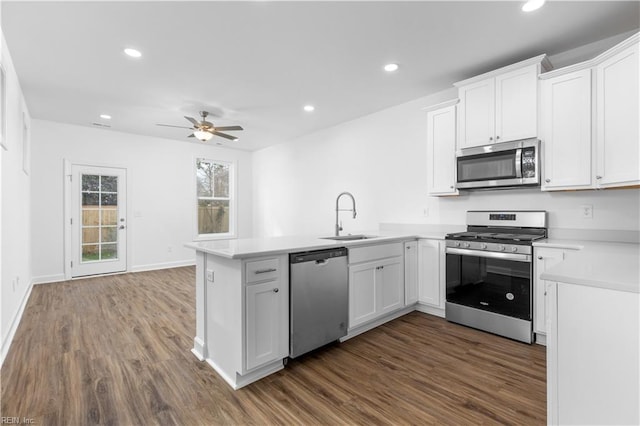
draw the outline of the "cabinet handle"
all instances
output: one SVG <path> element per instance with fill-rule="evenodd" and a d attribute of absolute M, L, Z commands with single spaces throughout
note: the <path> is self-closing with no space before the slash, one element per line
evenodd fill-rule
<path fill-rule="evenodd" d="M 601 178 L 602 180 L 602 176 L 596 176 L 596 179 L 600 180 Z"/>
<path fill-rule="evenodd" d="M 412 247 L 409 246 L 407 246 L 406 249 L 408 250 Z"/>
<path fill-rule="evenodd" d="M 493 139 L 493 137 L 490 137 L 489 140 L 492 141 Z"/>
<path fill-rule="evenodd" d="M 280 292 L 279 291 L 279 289 L 278 288 L 274 288 L 273 292 L 276 293 Z"/>
<path fill-rule="evenodd" d="M 268 269 L 257 270 L 256 269 L 255 274 L 261 274 L 266 273 L 275 272 L 278 270 L 274 268 L 270 268 Z"/>
<path fill-rule="evenodd" d="M 454 189 L 454 186 L 450 186 L 450 189 Z"/>
<path fill-rule="evenodd" d="M 537 258 L 538 260 L 542 260 L 544 258 L 542 256 L 538 256 Z"/>
<path fill-rule="evenodd" d="M 500 137 L 498 136 L 496 136 L 496 140 L 500 139 Z"/>
<path fill-rule="evenodd" d="M 547 183 L 550 183 L 551 180 L 547 178 L 546 180 L 545 178 L 545 182 Z"/>

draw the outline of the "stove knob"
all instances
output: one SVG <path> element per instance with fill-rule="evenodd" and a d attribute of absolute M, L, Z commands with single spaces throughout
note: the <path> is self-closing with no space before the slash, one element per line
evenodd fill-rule
<path fill-rule="evenodd" d="M 460 242 L 456 241 L 455 244 L 456 247 L 460 247 Z"/>
<path fill-rule="evenodd" d="M 483 243 L 482 245 L 481 243 L 481 249 L 487 249 L 487 244 Z"/>
<path fill-rule="evenodd" d="M 514 245 L 511 249 L 511 251 L 515 253 L 516 251 L 517 253 L 517 247 L 515 246 Z"/>
<path fill-rule="evenodd" d="M 505 251 L 505 246 L 501 245 L 499 245 L 498 248 L 499 251 Z"/>
<path fill-rule="evenodd" d="M 470 247 L 470 243 L 466 242 L 464 244 L 463 242 L 463 247 L 468 248 Z"/>

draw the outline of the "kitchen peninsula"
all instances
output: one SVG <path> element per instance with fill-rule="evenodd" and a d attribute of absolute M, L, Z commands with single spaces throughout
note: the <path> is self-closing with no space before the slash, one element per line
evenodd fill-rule
<path fill-rule="evenodd" d="M 207 241 L 190 243 L 185 245 L 196 250 L 196 334 L 192 351 L 200 360 L 204 360 L 216 370 L 233 388 L 237 389 L 282 369 L 289 354 L 289 253 L 345 247 L 360 253 L 379 252 L 378 258 L 383 258 L 393 251 L 395 258 L 403 259 L 403 242 L 416 239 L 415 235 L 399 236 L 377 236 L 353 241 L 335 241 L 330 239 L 307 237 L 285 237 Z M 415 309 L 405 307 L 404 290 L 404 268 L 396 268 L 398 274 L 394 282 L 397 291 L 393 294 L 395 303 L 383 315 L 387 321 Z M 351 336 L 363 331 L 362 327 L 355 334 L 350 330 Z"/>

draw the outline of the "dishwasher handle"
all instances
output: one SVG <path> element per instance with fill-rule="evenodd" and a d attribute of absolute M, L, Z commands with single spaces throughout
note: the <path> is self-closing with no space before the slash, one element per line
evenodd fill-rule
<path fill-rule="evenodd" d="M 316 260 L 315 263 L 318 266 L 324 266 L 328 264 L 328 259 L 318 259 L 320 260 Z"/>

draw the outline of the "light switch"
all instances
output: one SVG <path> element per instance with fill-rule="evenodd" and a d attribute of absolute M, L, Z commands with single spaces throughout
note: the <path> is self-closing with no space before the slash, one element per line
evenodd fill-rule
<path fill-rule="evenodd" d="M 206 277 L 207 281 L 212 282 L 214 281 L 214 271 L 209 269 L 206 272 Z"/>

